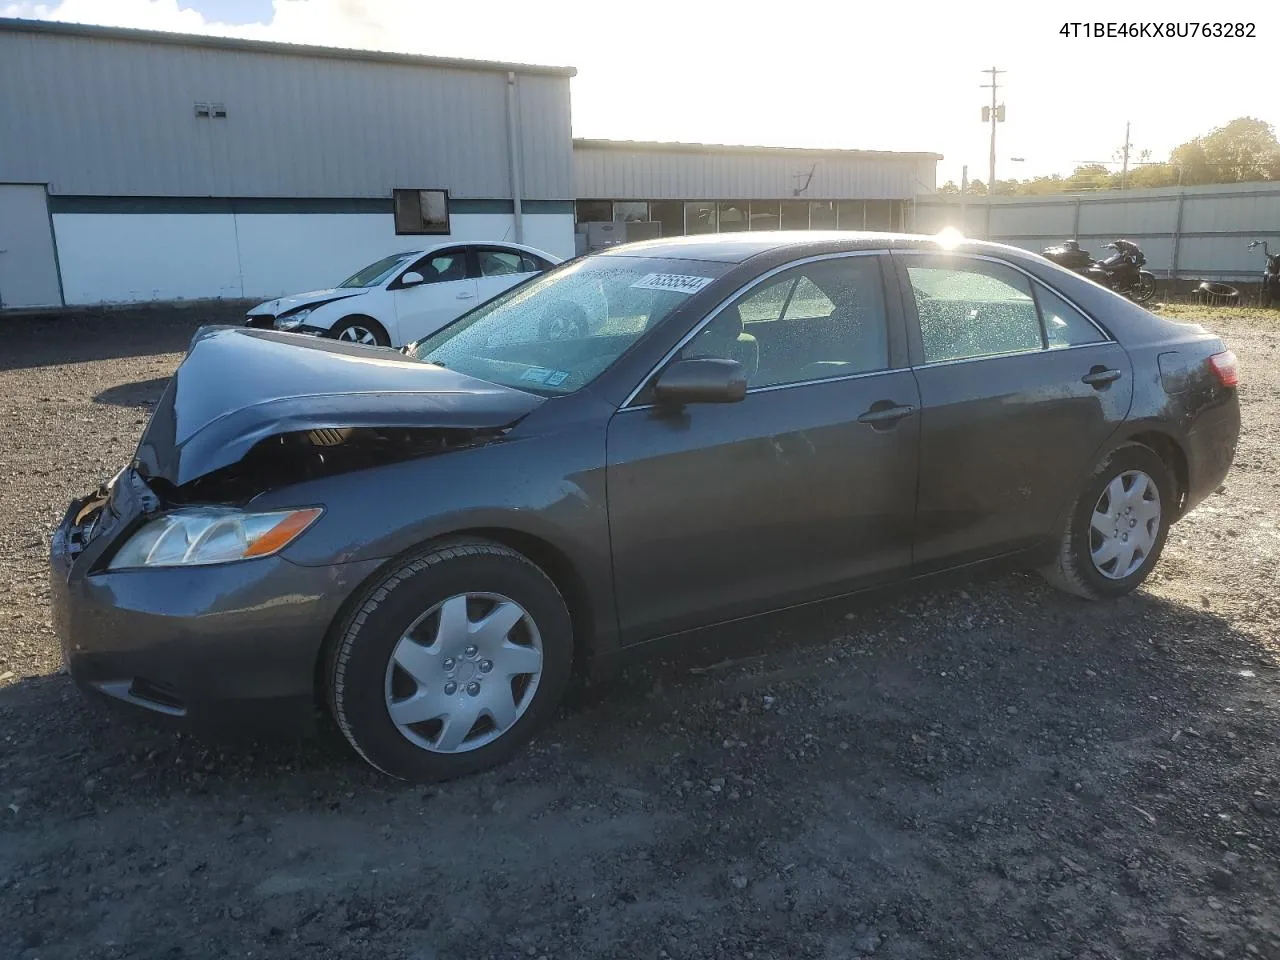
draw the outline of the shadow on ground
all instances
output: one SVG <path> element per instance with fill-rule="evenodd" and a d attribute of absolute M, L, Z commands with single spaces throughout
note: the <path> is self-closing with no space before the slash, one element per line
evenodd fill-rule
<path fill-rule="evenodd" d="M 128 407 L 149 407 L 157 403 L 170 378 L 165 376 L 137 382 L 118 385 L 99 392 L 93 399 L 95 403 L 114 405 Z"/>
<path fill-rule="evenodd" d="M 960 589 L 833 605 L 754 621 L 591 691 L 506 767 L 429 788 L 396 783 L 367 770 L 334 738 L 310 743 L 219 746 L 111 721 L 84 705 L 67 677 L 31 678 L 0 689 L 0 815 L 0 943 L 41 958 L 108 956 L 101 944 L 157 956 L 223 957 L 235 950 L 289 957 L 553 956 L 1015 958 L 1263 956 L 1280 958 L 1280 932 L 1271 902 L 1280 854 L 1280 726 L 1274 704 L 1280 671 L 1271 653 L 1213 613 L 1143 594 L 1110 604 L 1085 604 L 1049 591 L 1032 577 L 1013 576 Z"/>

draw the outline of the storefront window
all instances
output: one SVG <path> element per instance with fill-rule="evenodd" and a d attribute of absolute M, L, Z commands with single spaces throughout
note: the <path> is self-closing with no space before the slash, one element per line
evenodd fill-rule
<path fill-rule="evenodd" d="M 780 229 L 780 201 L 762 201 L 752 200 L 750 204 L 750 230 L 759 231 L 764 230 L 771 231 Z"/>
<path fill-rule="evenodd" d="M 578 200 L 575 204 L 575 219 L 577 223 L 612 221 L 612 203 L 607 200 Z"/>
<path fill-rule="evenodd" d="M 781 219 L 780 228 L 784 230 L 802 230 L 809 229 L 810 223 L 809 202 L 801 200 L 783 201 L 781 205 Z"/>
<path fill-rule="evenodd" d="M 896 229 L 894 214 L 894 201 L 888 200 L 868 200 L 866 204 L 866 230 L 888 231 Z"/>
<path fill-rule="evenodd" d="M 684 234 L 684 204 L 679 201 L 651 201 L 649 204 L 650 218 L 660 224 L 661 236 L 666 237 L 680 236 Z"/>
<path fill-rule="evenodd" d="M 719 201 L 719 232 L 726 232 L 744 231 L 749 229 L 749 203 L 745 201 Z"/>
<path fill-rule="evenodd" d="M 810 223 L 810 229 L 817 230 L 834 230 L 837 226 L 836 209 L 834 201 L 811 201 L 809 205 Z"/>
<path fill-rule="evenodd" d="M 839 201 L 837 205 L 837 229 L 844 230 L 861 230 L 866 229 L 865 222 L 865 209 L 863 201 Z"/>
<path fill-rule="evenodd" d="M 645 221 L 649 220 L 649 204 L 644 201 L 614 201 L 613 206 L 613 220 L 622 222 Z"/>
<path fill-rule="evenodd" d="M 717 231 L 717 204 L 712 201 L 693 201 L 685 203 L 685 232 L 689 234 L 696 234 L 713 233 Z"/>

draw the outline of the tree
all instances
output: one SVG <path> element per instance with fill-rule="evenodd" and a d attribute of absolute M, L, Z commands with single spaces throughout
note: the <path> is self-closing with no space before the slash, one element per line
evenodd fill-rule
<path fill-rule="evenodd" d="M 1280 180 L 1280 144 L 1271 125 L 1255 118 L 1241 117 L 1176 147 L 1166 162 L 1150 162 L 1151 150 L 1131 151 L 1127 186 L 1133 188 L 1151 188 L 1172 186 Z M 1123 184 L 1118 164 L 1123 160 L 1123 149 L 1116 153 L 1116 171 L 1101 163 L 1081 165 L 1068 176 L 1053 175 L 1024 180 L 1004 180 L 995 182 L 996 195 L 1038 195 L 1115 189 Z M 986 196 L 988 190 L 981 180 L 970 181 L 968 192 L 970 196 Z M 961 190 L 950 180 L 938 192 L 957 196 Z"/>
<path fill-rule="evenodd" d="M 1280 144 L 1271 125 L 1255 118 L 1241 117 L 1181 145 L 1172 151 L 1171 163 L 1177 172 L 1179 182 L 1185 185 L 1219 183 L 1232 183 L 1280 179 Z"/>
<path fill-rule="evenodd" d="M 1092 191 L 1108 189 L 1112 186 L 1112 175 L 1104 164 L 1096 163 L 1078 166 L 1064 182 L 1067 191 Z"/>
<path fill-rule="evenodd" d="M 1128 182 L 1129 188 L 1154 188 L 1172 186 L 1178 184 L 1178 173 L 1173 164 L 1166 162 L 1144 164 L 1130 171 Z"/>

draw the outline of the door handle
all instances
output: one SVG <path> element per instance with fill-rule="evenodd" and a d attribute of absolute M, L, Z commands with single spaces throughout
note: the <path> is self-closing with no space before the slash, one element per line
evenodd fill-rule
<path fill-rule="evenodd" d="M 914 413 L 916 409 L 914 405 L 906 404 L 900 405 L 894 404 L 890 401 L 877 401 L 872 407 L 858 417 L 858 422 L 872 425 L 878 428 L 887 427 Z"/>
<path fill-rule="evenodd" d="M 457 299 L 461 300 L 470 299 L 476 296 L 472 293 L 460 293 L 456 295 Z"/>
<path fill-rule="evenodd" d="M 1088 384 L 1099 390 L 1104 389 L 1123 375 L 1120 370 L 1103 368 L 1099 366 L 1094 368 L 1087 374 L 1081 378 L 1083 383 Z"/>

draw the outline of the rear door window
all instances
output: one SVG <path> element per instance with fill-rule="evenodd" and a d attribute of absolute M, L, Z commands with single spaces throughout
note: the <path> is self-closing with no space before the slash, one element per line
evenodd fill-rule
<path fill-rule="evenodd" d="M 1028 278 L 1012 268 L 991 261 L 967 260 L 944 265 L 907 263 L 906 269 L 918 314 L 924 361 L 930 363 L 1039 350 L 1044 348 L 1039 315 Z"/>
<path fill-rule="evenodd" d="M 536 272 L 536 268 L 520 253 L 512 251 L 478 248 L 476 252 L 480 273 L 484 277 L 495 277 L 515 275 L 526 272 Z"/>

